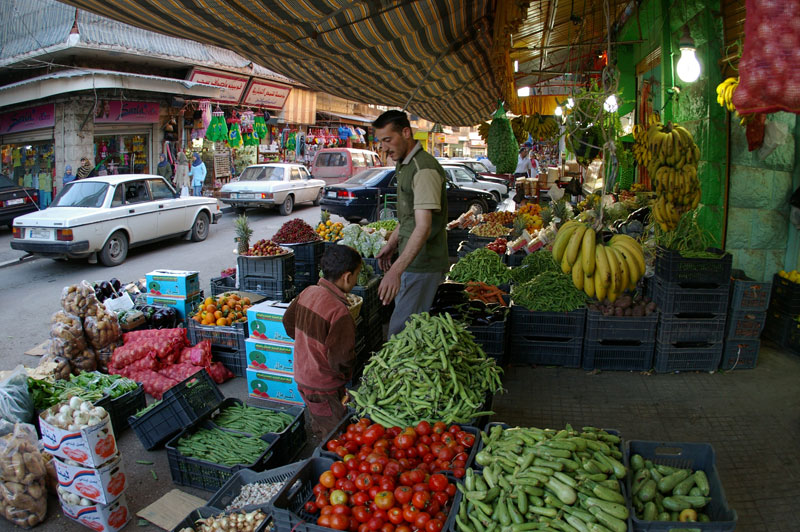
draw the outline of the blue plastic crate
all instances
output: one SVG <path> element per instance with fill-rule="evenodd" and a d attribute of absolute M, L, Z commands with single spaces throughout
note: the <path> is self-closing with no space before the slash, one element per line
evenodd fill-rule
<path fill-rule="evenodd" d="M 680 342 L 718 342 L 724 339 L 726 318 L 725 314 L 700 316 L 686 315 L 670 315 L 660 314 L 658 330 L 656 340 L 664 344 Z"/>
<path fill-rule="evenodd" d="M 585 339 L 583 347 L 583 361 L 582 366 L 585 371 L 594 369 L 628 371 L 646 371 L 652 368 L 655 345 L 655 341 L 646 342 L 636 341 L 627 342 L 618 340 L 604 341 Z"/>
<path fill-rule="evenodd" d="M 772 282 L 762 282 L 753 280 L 747 277 L 739 270 L 735 270 L 731 273 L 733 277 L 731 289 L 730 306 L 731 311 L 736 312 L 746 311 L 751 312 L 765 311 L 768 307 L 772 290 Z"/>
<path fill-rule="evenodd" d="M 207 502 L 207 507 L 213 508 L 223 511 L 233 502 L 240 493 L 243 486 L 250 484 L 265 484 L 281 482 L 285 482 L 295 474 L 301 463 L 297 462 L 261 472 L 255 472 L 247 469 L 236 472 Z M 256 509 L 261 509 L 271 517 L 272 513 L 271 503 L 275 497 L 275 495 L 262 504 L 248 505 L 241 508 L 248 512 Z"/>
<path fill-rule="evenodd" d="M 795 315 L 800 314 L 800 284 L 791 281 L 776 274 L 773 276 L 772 291 L 770 302 L 776 309 L 786 313 Z"/>
<path fill-rule="evenodd" d="M 511 339 L 508 360 L 508 364 L 525 364 L 551 366 L 561 366 L 571 368 L 581 368 L 583 338 L 554 338 L 525 336 L 519 333 L 514 333 Z"/>
<path fill-rule="evenodd" d="M 723 345 L 722 340 L 714 343 L 705 342 L 671 343 L 656 342 L 654 362 L 654 368 L 657 373 L 669 373 L 677 371 L 703 371 L 710 372 L 718 369 L 722 355 Z"/>
<path fill-rule="evenodd" d="M 223 293 L 236 290 L 237 289 L 236 278 L 235 274 L 230 276 L 224 276 L 211 278 L 210 283 L 210 290 L 211 296 L 215 298 Z"/>
<path fill-rule="evenodd" d="M 474 336 L 476 344 L 480 345 L 486 355 L 494 359 L 498 364 L 502 364 L 505 360 L 506 356 L 507 338 L 507 320 L 497 321 L 489 325 L 471 325 L 466 329 Z"/>
<path fill-rule="evenodd" d="M 766 312 L 744 311 L 738 311 L 729 313 L 727 320 L 725 338 L 727 340 L 757 340 L 760 336 L 763 329 L 766 318 Z"/>
<path fill-rule="evenodd" d="M 586 320 L 586 309 L 579 309 L 569 312 L 541 312 L 531 311 L 522 306 L 513 304 L 513 300 L 510 314 L 511 324 L 510 334 L 512 341 L 519 336 L 553 338 L 582 339 L 584 335 L 584 328 Z"/>
<path fill-rule="evenodd" d="M 762 332 L 762 337 L 769 340 L 782 347 L 787 346 L 789 341 L 789 335 L 796 326 L 794 316 L 779 309 L 771 305 L 766 314 L 765 323 Z"/>
<path fill-rule="evenodd" d="M 760 340 L 726 340 L 724 346 L 723 354 L 720 366 L 720 369 L 726 370 L 739 369 L 755 369 L 761 344 Z"/>
<path fill-rule="evenodd" d="M 730 277 L 732 262 L 732 255 L 721 250 L 710 248 L 706 250 L 718 254 L 719 258 L 690 258 L 684 257 L 677 251 L 658 248 L 656 252 L 655 269 L 655 274 L 666 282 L 675 283 L 687 282 L 702 283 L 715 283 L 727 286 L 730 282 Z"/>
<path fill-rule="evenodd" d="M 630 316 L 604 316 L 601 312 L 590 310 L 587 313 L 585 339 L 595 341 L 636 341 L 647 343 L 655 341 L 658 324 L 658 313 L 653 313 L 649 316 L 634 317 Z"/>
<path fill-rule="evenodd" d="M 729 290 L 728 285 L 721 285 L 686 283 L 669 283 L 655 276 L 648 283 L 648 292 L 662 314 L 695 313 L 725 314 L 728 308 Z"/>

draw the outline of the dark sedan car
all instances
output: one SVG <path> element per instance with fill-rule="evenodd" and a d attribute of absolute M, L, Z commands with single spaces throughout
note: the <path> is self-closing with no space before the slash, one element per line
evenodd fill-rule
<path fill-rule="evenodd" d="M 363 171 L 343 183 L 325 187 L 321 204 L 323 209 L 352 221 L 358 221 L 365 219 L 371 222 L 382 218 L 393 217 L 395 213 L 395 200 L 396 188 L 395 169 L 391 167 L 379 167 Z M 475 189 L 461 187 L 448 180 L 447 185 L 448 219 L 455 219 L 470 208 L 474 208 L 481 213 L 496 210 L 497 202 L 490 193 Z"/>
<path fill-rule="evenodd" d="M 19 186 L 6 176 L 0 175 L 0 226 L 6 225 L 10 226 L 14 218 L 38 210 L 38 190 Z"/>

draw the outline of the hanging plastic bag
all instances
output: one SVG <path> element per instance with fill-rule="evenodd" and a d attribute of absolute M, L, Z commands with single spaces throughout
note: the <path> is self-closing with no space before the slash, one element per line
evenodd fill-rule
<path fill-rule="evenodd" d="M 22 365 L 18 365 L 9 376 L 0 382 L 0 418 L 13 423 L 18 422 L 27 423 L 32 421 L 33 417 L 33 402 L 28 392 L 27 377 L 27 373 L 25 369 Z"/>
<path fill-rule="evenodd" d="M 773 120 L 769 120 L 765 126 L 763 142 L 757 153 L 760 160 L 764 160 L 779 146 L 785 143 L 789 139 L 795 140 L 789 134 L 789 128 L 786 123 Z"/>
<path fill-rule="evenodd" d="M 188 186 L 182 186 L 181 189 L 180 193 L 180 197 L 189 197 L 189 190 Z"/>
<path fill-rule="evenodd" d="M 8 423 L 0 423 L 0 434 L 4 434 L 0 439 L 0 511 L 6 519 L 23 528 L 30 528 L 40 523 L 45 519 L 47 512 L 46 465 L 37 445 L 37 434 L 33 425 L 22 423 L 12 425 Z"/>

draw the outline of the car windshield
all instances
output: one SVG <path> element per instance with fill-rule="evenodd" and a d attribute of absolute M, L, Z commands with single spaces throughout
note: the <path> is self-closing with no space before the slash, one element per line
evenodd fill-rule
<path fill-rule="evenodd" d="M 0 188 L 10 188 L 18 186 L 13 182 L 8 177 L 1 175 L 0 176 Z"/>
<path fill-rule="evenodd" d="M 109 186 L 107 183 L 99 182 L 74 182 L 68 184 L 58 195 L 50 207 L 77 207 L 98 208 L 102 206 Z"/>
<path fill-rule="evenodd" d="M 283 167 L 273 166 L 266 167 L 252 166 L 246 168 L 238 178 L 239 181 L 282 181 L 284 176 L 284 171 Z"/>
<path fill-rule="evenodd" d="M 382 169 L 371 169 L 360 172 L 344 182 L 350 184 L 366 184 L 370 185 L 375 183 L 380 180 L 386 170 Z"/>

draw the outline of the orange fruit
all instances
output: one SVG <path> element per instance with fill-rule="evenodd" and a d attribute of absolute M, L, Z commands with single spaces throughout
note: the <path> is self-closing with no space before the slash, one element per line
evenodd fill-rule
<path fill-rule="evenodd" d="M 209 297 L 204 300 L 204 304 L 207 305 L 213 304 L 214 301 L 213 298 Z"/>
<path fill-rule="evenodd" d="M 223 326 L 227 325 L 227 320 L 223 318 L 220 318 L 216 320 L 216 325 L 219 326 Z"/>
<path fill-rule="evenodd" d="M 221 318 L 222 318 L 222 312 L 218 310 L 214 312 L 214 317 L 218 319 Z"/>
<path fill-rule="evenodd" d="M 251 303 L 249 298 L 247 297 L 243 297 L 241 301 L 242 305 L 250 305 Z"/>
<path fill-rule="evenodd" d="M 217 307 L 215 305 L 211 304 L 206 306 L 206 311 L 210 313 L 215 313 L 213 312 L 217 311 Z"/>

